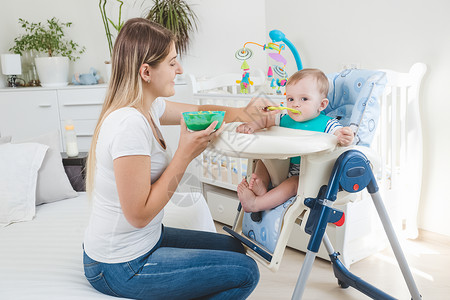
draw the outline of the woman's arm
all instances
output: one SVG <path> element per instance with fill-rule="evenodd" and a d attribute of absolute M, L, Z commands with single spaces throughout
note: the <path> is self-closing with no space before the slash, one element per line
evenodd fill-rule
<path fill-rule="evenodd" d="M 161 125 L 176 125 L 180 124 L 180 116 L 182 112 L 199 111 L 226 111 L 224 120 L 226 123 L 237 122 L 247 122 L 256 121 L 268 115 L 278 114 L 277 110 L 268 112 L 263 109 L 267 106 L 274 105 L 271 101 L 265 98 L 254 98 L 244 107 L 231 107 L 215 105 L 200 105 L 181 103 L 165 100 L 166 106 L 164 113 L 160 119 Z"/>
<path fill-rule="evenodd" d="M 165 206 L 172 196 L 182 178 L 189 163 L 205 149 L 209 141 L 217 135 L 219 131 L 213 132 L 217 122 L 213 122 L 208 128 L 202 131 L 192 132 L 188 132 L 183 120 L 182 119 L 179 146 L 168 166 L 161 175 L 152 185 L 151 180 L 151 157 L 142 155 L 120 157 L 114 160 L 113 163 L 118 193 L 122 209 L 126 218 L 131 225 L 140 228 L 145 227 L 161 210 Z"/>

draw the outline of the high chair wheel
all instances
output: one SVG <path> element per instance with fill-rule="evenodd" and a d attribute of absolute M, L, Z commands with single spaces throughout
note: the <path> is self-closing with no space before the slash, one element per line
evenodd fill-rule
<path fill-rule="evenodd" d="M 349 287 L 349 285 L 348 285 L 342 281 L 338 279 L 338 284 L 341 288 L 345 289 Z"/>

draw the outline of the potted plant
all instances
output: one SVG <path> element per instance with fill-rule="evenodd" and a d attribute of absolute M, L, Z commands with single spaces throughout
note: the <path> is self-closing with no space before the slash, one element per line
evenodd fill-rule
<path fill-rule="evenodd" d="M 110 19 L 107 15 L 106 6 L 108 1 L 106 0 L 99 0 L 99 7 L 102 18 L 107 39 L 110 56 L 112 55 L 113 44 L 114 44 L 113 40 L 114 36 L 111 32 L 110 24 L 113 27 L 116 32 L 116 34 L 120 31 L 124 24 L 124 22 L 122 19 L 122 7 L 124 3 L 120 0 L 115 1 L 119 3 L 118 12 L 118 19 L 117 23 L 114 23 L 111 18 Z"/>
<path fill-rule="evenodd" d="M 99 7 L 103 23 L 108 44 L 109 53 L 111 58 L 114 41 L 115 37 L 112 32 L 111 27 L 115 30 L 116 37 L 124 24 L 124 22 L 122 19 L 122 11 L 123 1 L 119 0 L 114 0 L 119 4 L 118 9 L 118 20 L 116 24 L 112 19 L 108 17 L 107 12 L 107 0 L 99 0 Z M 110 60 L 105 61 L 106 71 L 106 80 L 109 80 L 111 72 L 111 65 Z"/>
<path fill-rule="evenodd" d="M 36 69 L 42 86 L 47 87 L 51 87 L 64 86 L 68 84 L 69 70 L 69 60 L 75 61 L 81 57 L 78 56 L 85 52 L 85 48 L 72 41 L 65 38 L 64 27 L 68 28 L 73 24 L 70 22 L 64 23 L 55 18 L 48 20 L 46 25 L 41 23 L 31 23 L 23 19 L 19 18 L 19 23 L 26 33 L 14 39 L 15 45 L 8 50 L 18 54 L 22 54 L 28 51 L 34 51 L 41 56 L 35 58 Z"/>
<path fill-rule="evenodd" d="M 183 0 L 154 0 L 154 4 L 150 9 L 146 17 L 148 19 L 160 24 L 173 32 L 177 38 L 176 47 L 177 51 L 181 55 L 185 53 L 189 45 L 191 32 L 196 31 L 198 19 L 195 13 L 189 5 Z"/>

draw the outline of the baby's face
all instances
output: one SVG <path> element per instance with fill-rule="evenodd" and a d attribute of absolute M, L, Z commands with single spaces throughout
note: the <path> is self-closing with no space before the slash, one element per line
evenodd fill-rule
<path fill-rule="evenodd" d="M 295 121 L 302 122 L 310 120 L 318 116 L 323 109 L 327 106 L 328 102 L 320 93 L 315 79 L 310 76 L 304 78 L 293 84 L 286 86 L 286 103 L 287 107 L 299 110 L 302 114 L 298 114 L 288 111 L 287 111 L 290 117 Z"/>

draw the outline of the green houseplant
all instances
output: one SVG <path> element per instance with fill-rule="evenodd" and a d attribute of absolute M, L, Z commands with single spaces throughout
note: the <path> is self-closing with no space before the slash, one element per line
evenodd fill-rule
<path fill-rule="evenodd" d="M 195 13 L 189 5 L 183 0 L 155 0 L 146 17 L 146 18 L 160 24 L 173 32 L 177 38 L 176 47 L 179 54 L 183 54 L 186 53 L 190 40 L 191 33 L 197 30 L 198 19 Z"/>
<path fill-rule="evenodd" d="M 112 34 L 111 26 L 115 31 L 116 36 L 124 25 L 124 21 L 122 19 L 122 9 L 124 2 L 120 0 L 115 0 L 118 5 L 118 19 L 116 24 L 108 15 L 107 12 L 107 8 L 108 0 L 99 0 L 99 7 L 103 23 L 108 44 L 109 54 L 111 58 L 114 42 L 115 37 L 113 33 Z M 108 82 L 111 75 L 111 69 L 112 67 L 109 59 L 105 61 L 106 73 L 106 79 Z"/>
<path fill-rule="evenodd" d="M 28 52 L 33 52 L 39 56 L 35 58 L 36 67 L 42 86 L 60 86 L 68 84 L 69 60 L 74 61 L 80 58 L 80 55 L 85 52 L 85 48 L 70 40 L 65 37 L 64 29 L 69 27 L 73 24 L 70 22 L 65 23 L 60 21 L 54 17 L 44 24 L 40 22 L 36 23 L 32 23 L 20 18 L 19 23 L 26 32 L 13 40 L 15 44 L 9 51 L 22 55 Z"/>
<path fill-rule="evenodd" d="M 79 55 L 85 52 L 85 48 L 72 41 L 65 38 L 64 27 L 68 28 L 73 24 L 70 22 L 64 23 L 55 18 L 47 20 L 47 25 L 42 24 L 41 22 L 35 23 L 31 23 L 23 19 L 19 18 L 19 23 L 26 33 L 14 39 L 15 45 L 8 50 L 18 54 L 22 54 L 26 51 L 35 51 L 39 53 L 45 53 L 48 57 L 59 56 L 66 57 L 73 61 L 75 61 L 80 58 Z"/>
<path fill-rule="evenodd" d="M 122 13 L 123 1 L 119 0 L 114 0 L 119 4 L 118 9 L 118 20 L 116 24 L 112 19 L 108 17 L 107 12 L 106 6 L 108 1 L 106 0 L 99 0 L 99 7 L 103 23 L 108 44 L 109 51 L 111 57 L 114 42 L 113 40 L 114 36 L 111 31 L 110 24 L 115 30 L 117 35 L 119 31 L 120 31 L 124 24 L 124 22 L 122 19 Z"/>

